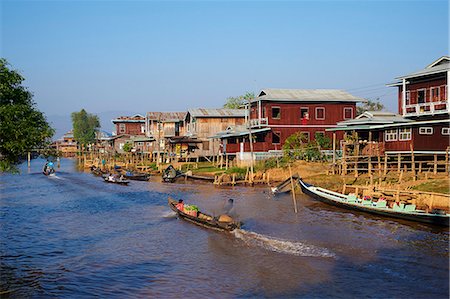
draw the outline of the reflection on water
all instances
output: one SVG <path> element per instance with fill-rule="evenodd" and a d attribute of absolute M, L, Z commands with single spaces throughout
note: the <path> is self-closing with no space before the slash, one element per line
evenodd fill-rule
<path fill-rule="evenodd" d="M 331 207 L 302 195 L 298 201 L 299 213 L 294 214 L 290 196 L 271 197 L 265 188 L 229 188 L 219 189 L 204 183 L 162 184 L 157 177 L 149 182 L 131 182 L 129 186 L 106 184 L 100 178 L 76 171 L 72 160 L 62 160 L 62 167 L 56 177 L 50 178 L 40 174 L 42 163 L 33 160 L 31 172 L 27 172 L 25 167 L 22 175 L 0 175 L 0 230 L 1 274 L 0 285 L 2 297 L 156 297 L 160 298 L 209 297 L 315 297 L 347 298 L 351 297 L 448 298 L 448 248 L 449 234 L 446 229 L 348 212 Z M 199 206 L 208 213 L 219 215 L 228 199 L 234 198 L 234 215 L 244 223 L 243 228 L 232 233 L 221 233 L 205 229 L 179 219 L 167 206 L 168 195 Z"/>

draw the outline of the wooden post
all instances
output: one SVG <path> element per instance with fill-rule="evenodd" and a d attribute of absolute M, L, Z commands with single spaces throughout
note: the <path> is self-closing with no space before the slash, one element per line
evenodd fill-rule
<path fill-rule="evenodd" d="M 397 172 L 401 172 L 401 155 L 399 152 L 397 155 Z"/>
<path fill-rule="evenodd" d="M 347 160 L 346 155 L 346 145 L 344 142 L 342 152 L 342 173 L 343 175 L 347 175 L 347 167 L 346 158 Z"/>
<path fill-rule="evenodd" d="M 293 181 L 291 167 L 289 163 L 288 165 L 290 178 L 291 184 L 292 198 L 293 196 L 294 210 L 296 214 L 297 212 L 297 207 L 295 194 L 295 190 Z"/>
<path fill-rule="evenodd" d="M 449 172 L 449 149 L 447 146 L 445 154 L 445 170 L 447 176 Z"/>
<path fill-rule="evenodd" d="M 27 157 L 28 155 L 28 168 L 32 167 L 31 166 L 31 154 L 29 151 Z"/>
<path fill-rule="evenodd" d="M 332 169 L 333 175 L 335 174 L 336 158 L 336 134 L 337 133 L 333 132 L 333 171 Z"/>
<path fill-rule="evenodd" d="M 434 154 L 434 162 L 433 164 L 434 168 L 433 173 L 436 174 L 437 174 L 437 154 Z"/>
<path fill-rule="evenodd" d="M 416 177 L 415 164 L 415 159 L 414 155 L 413 146 L 414 145 L 410 144 L 411 156 L 411 169 L 413 177 L 413 181 L 416 181 Z"/>
<path fill-rule="evenodd" d="M 357 179 L 358 175 L 358 168 L 359 152 L 359 142 L 357 142 L 355 148 L 355 159 L 354 164 L 355 162 L 354 171 L 354 175 Z"/>
<path fill-rule="evenodd" d="M 236 183 L 236 175 L 234 172 L 232 175 L 232 185 L 234 186 Z"/>
<path fill-rule="evenodd" d="M 388 158 L 386 153 L 385 152 L 384 159 L 384 176 L 388 175 L 387 174 L 387 169 L 388 165 L 387 162 Z"/>

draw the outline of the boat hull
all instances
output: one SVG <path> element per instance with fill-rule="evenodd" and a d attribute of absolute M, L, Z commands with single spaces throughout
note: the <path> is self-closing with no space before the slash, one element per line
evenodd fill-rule
<path fill-rule="evenodd" d="M 205 228 L 211 229 L 219 231 L 232 231 L 240 227 L 240 223 L 235 222 L 231 223 L 220 222 L 213 219 L 211 220 L 200 219 L 200 218 L 187 214 L 181 211 L 176 208 L 177 201 L 169 197 L 168 200 L 169 207 L 181 218 L 196 225 L 201 226 Z M 204 214 L 208 217 L 209 215 Z"/>
<path fill-rule="evenodd" d="M 425 213 L 412 213 L 400 212 L 392 210 L 385 208 L 380 208 L 364 206 L 360 204 L 347 203 L 337 200 L 332 199 L 322 196 L 313 190 L 311 189 L 312 185 L 307 184 L 300 179 L 299 178 L 299 183 L 303 192 L 304 193 L 314 198 L 315 199 L 334 206 L 345 209 L 368 213 L 381 216 L 406 220 L 425 223 L 442 226 L 449 226 L 449 217 L 444 215 Z"/>
<path fill-rule="evenodd" d="M 128 185 L 129 183 L 129 181 L 111 181 L 106 178 L 104 180 L 105 183 L 110 183 L 122 185 Z"/>

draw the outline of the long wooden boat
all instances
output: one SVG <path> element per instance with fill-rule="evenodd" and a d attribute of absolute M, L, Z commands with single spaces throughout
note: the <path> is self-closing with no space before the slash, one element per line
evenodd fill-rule
<path fill-rule="evenodd" d="M 292 188 L 291 177 L 289 177 L 289 178 L 280 183 L 276 186 L 271 188 L 271 192 L 276 195 L 276 194 L 280 194 L 290 192 Z M 299 179 L 299 178 L 298 174 L 294 174 L 293 176 L 292 174 L 292 178 L 294 186 L 296 185 Z"/>
<path fill-rule="evenodd" d="M 202 213 L 202 218 L 190 215 L 184 212 L 177 209 L 176 206 L 178 201 L 168 196 L 168 202 L 169 206 L 173 211 L 177 213 L 178 217 L 179 217 L 187 221 L 200 226 L 210 229 L 221 231 L 232 231 L 240 227 L 241 223 L 239 222 L 221 222 L 216 219 L 210 215 Z"/>
<path fill-rule="evenodd" d="M 109 180 L 108 177 L 105 177 L 104 180 L 104 182 L 109 183 L 113 183 L 123 185 L 128 185 L 129 183 L 129 181 L 127 180 L 123 180 L 117 179 L 113 180 Z"/>
<path fill-rule="evenodd" d="M 125 173 L 124 176 L 126 179 L 142 181 L 148 181 L 150 179 L 150 175 L 149 174 L 141 173 Z"/>
<path fill-rule="evenodd" d="M 214 181 L 214 177 L 207 176 L 203 176 L 190 174 L 189 174 L 186 173 L 181 175 L 187 178 L 185 179 L 199 180 L 212 182 Z"/>
<path fill-rule="evenodd" d="M 449 226 L 450 214 L 440 213 L 440 211 L 436 211 L 436 213 L 429 213 L 425 211 L 415 209 L 415 205 L 408 205 L 400 207 L 401 206 L 395 205 L 393 209 L 386 206 L 386 201 L 380 202 L 375 204 L 370 201 L 363 201 L 359 202 L 355 195 L 345 195 L 305 183 L 300 177 L 299 179 L 299 183 L 303 192 L 304 193 L 320 201 L 342 208 L 364 212 L 388 217 L 408 220 L 444 226 Z"/>

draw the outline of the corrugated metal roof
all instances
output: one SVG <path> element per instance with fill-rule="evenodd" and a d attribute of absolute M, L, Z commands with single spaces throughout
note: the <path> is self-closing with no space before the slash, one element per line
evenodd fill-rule
<path fill-rule="evenodd" d="M 137 114 L 133 116 L 121 116 L 115 119 L 111 120 L 113 124 L 118 123 L 144 123 L 145 121 L 145 117 L 139 114 Z"/>
<path fill-rule="evenodd" d="M 150 120 L 159 120 L 164 122 L 173 121 L 171 122 L 177 121 L 181 121 L 185 119 L 187 112 L 147 112 L 147 118 Z"/>
<path fill-rule="evenodd" d="M 208 137 L 209 138 L 213 139 L 218 138 L 222 138 L 235 137 L 249 135 L 249 128 L 244 125 L 240 125 L 236 126 L 230 127 L 226 130 L 218 133 L 212 136 Z M 252 129 L 251 131 L 252 135 L 258 133 L 271 130 L 271 128 L 261 128 L 259 129 Z"/>
<path fill-rule="evenodd" d="M 368 129 L 373 128 L 373 126 L 393 124 L 409 123 L 413 121 L 394 113 L 382 111 L 367 111 L 354 119 L 343 121 L 337 123 L 337 127 L 329 129 L 326 129 L 326 131 L 337 131 L 360 130 L 364 130 Z"/>
<path fill-rule="evenodd" d="M 405 79 L 417 77 L 434 74 L 443 72 L 447 72 L 449 69 L 450 57 L 448 56 L 442 56 L 442 57 L 432 63 L 423 69 L 409 74 L 398 77 L 395 79 Z"/>
<path fill-rule="evenodd" d="M 347 92 L 342 90 L 332 89 L 263 89 L 259 94 L 257 98 L 252 101 L 262 100 L 277 101 L 314 101 L 341 102 L 360 102 L 365 100 L 354 96 Z"/>
<path fill-rule="evenodd" d="M 199 108 L 197 109 L 189 109 L 188 112 L 191 116 L 192 117 L 225 117 L 245 117 L 246 110 L 242 109 L 224 109 L 226 108 L 212 109 Z"/>

